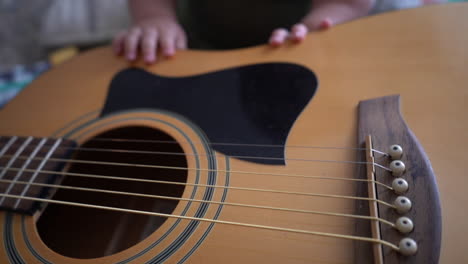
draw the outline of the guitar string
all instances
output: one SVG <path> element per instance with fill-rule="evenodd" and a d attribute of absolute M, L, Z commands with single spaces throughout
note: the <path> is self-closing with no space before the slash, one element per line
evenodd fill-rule
<path fill-rule="evenodd" d="M 346 147 L 338 147 L 316 146 L 310 146 L 288 145 L 279 145 L 257 144 L 252 144 L 230 143 L 206 143 L 209 145 L 213 146 L 217 145 L 226 146 L 254 147 L 271 148 L 301 148 L 316 149 L 339 150 L 366 150 L 366 148 Z M 96 138 L 88 141 L 88 142 L 93 141 L 106 141 L 123 142 L 146 143 L 152 143 L 175 144 L 185 144 L 192 143 L 196 145 L 200 145 L 204 143 L 198 142 L 185 142 L 161 140 L 143 140 L 131 139 L 133 140 L 119 139 Z M 383 156 L 389 156 L 388 153 L 383 152 L 376 149 L 370 149 L 374 152 L 382 155 Z M 254 157 L 259 159 L 263 158 L 268 159 L 268 157 Z M 77 147 L 74 149 L 87 149 L 83 148 Z M 49 147 L 52 145 L 46 145 L 43 147 Z M 231 156 L 234 157 L 244 157 L 242 156 Z M 65 146 L 60 148 L 66 148 Z"/>
<path fill-rule="evenodd" d="M 367 183 L 371 183 L 379 185 L 389 190 L 390 191 L 394 191 L 393 187 L 387 185 L 378 181 L 366 179 L 343 178 L 337 177 L 315 176 L 304 175 L 298 174 L 283 174 L 277 173 L 273 174 L 267 173 L 260 173 L 260 172 L 256 174 L 258 175 L 275 176 L 281 177 L 302 178 L 316 180 L 325 180 L 346 181 Z M 243 174 L 243 172 L 239 171 L 217 170 L 210 170 L 208 171 L 224 172 L 228 172 L 232 174 Z M 54 171 L 39 170 L 39 172 L 50 173 Z M 6 170 L 13 170 L 18 170 L 18 168 L 7 168 Z M 38 170 L 30 169 L 28 170 L 24 170 L 27 171 L 34 172 Z M 4 169 L 6 167 L 0 167 L 0 169 Z"/>
<path fill-rule="evenodd" d="M 335 149 L 340 150 L 338 149 L 359 150 L 366 150 L 366 148 L 350 147 L 345 147 L 323 146 L 310 146 L 292 145 L 270 144 L 256 144 L 240 143 L 218 142 L 210 142 L 205 144 L 213 146 L 215 145 L 226 146 L 256 147 L 282 148 L 304 148 L 327 149 Z M 198 145 L 206 145 L 202 142 L 193 141 L 189 142 L 185 141 L 165 140 L 157 140 L 135 139 L 131 139 L 109 138 L 93 138 L 88 141 L 102 141 L 123 142 L 146 143 L 152 143 L 175 144 L 185 144 L 192 143 Z"/>
<path fill-rule="evenodd" d="M 131 213 L 170 218 L 174 218 L 197 221 L 238 226 L 244 227 L 264 229 L 269 230 L 295 233 L 312 235 L 344 239 L 361 241 L 373 243 L 377 243 L 382 245 L 387 246 L 396 251 L 400 251 L 399 247 L 392 243 L 384 240 L 367 237 L 323 232 L 313 231 L 298 229 L 278 227 L 254 224 L 212 219 L 168 214 L 146 211 L 114 207 L 90 204 L 80 203 L 58 200 L 54 200 L 48 199 L 14 195 L 6 194 L 0 194 L 0 195 L 8 198 L 12 198 L 59 204 L 73 206 L 90 208 L 104 210 Z"/>
<path fill-rule="evenodd" d="M 257 192 L 276 193 L 291 195 L 295 195 L 317 197 L 330 198 L 343 199 L 354 200 L 373 201 L 394 209 L 397 207 L 396 206 L 381 200 L 367 197 L 362 197 L 342 195 L 328 194 L 311 193 L 303 192 L 294 192 L 290 191 L 269 189 L 251 188 L 245 187 L 225 186 L 202 184 L 187 183 L 167 181 L 144 179 L 133 178 L 113 176 L 99 175 L 94 174 L 74 173 L 64 172 L 46 171 L 42 170 L 38 173 L 48 173 L 58 175 L 84 177 L 107 179 L 118 180 L 123 180 L 137 182 L 155 183 L 175 185 L 188 186 L 193 186 L 213 188 L 226 189 Z M 28 169 L 28 171 L 37 172 L 37 170 L 32 169 Z"/>
<path fill-rule="evenodd" d="M 226 173 L 226 172 L 239 174 L 262 175 L 278 176 L 291 177 L 303 177 L 307 178 L 312 177 L 316 178 L 321 176 L 314 176 L 299 174 L 295 174 L 262 172 L 242 171 L 223 170 L 215 169 L 217 170 L 210 169 L 169 166 L 160 165 L 144 164 L 127 163 L 115 162 L 95 161 L 91 160 L 67 159 L 57 158 L 49 158 L 48 160 L 52 161 L 65 162 L 85 164 L 106 165 L 113 166 L 126 166 L 130 167 L 151 168 L 159 169 L 182 170 L 202 171 L 207 172 L 221 172 Z M 347 179 L 350 181 L 358 181 L 359 179 L 346 178 L 330 177 L 324 177 L 322 178 L 341 180 Z M 375 166 L 383 166 L 374 162 L 361 162 L 357 164 L 371 164 Z M 379 182 L 378 184 L 391 190 L 393 189 L 389 186 Z M 18 156 L 17 159 L 25 159 L 30 158 L 27 156 Z M 10 158 L 14 155 L 3 155 L 2 157 L 6 158 Z M 40 160 L 45 157 L 34 157 L 33 160 Z M 325 162 L 335 163 L 337 161 L 322 161 Z"/>
<path fill-rule="evenodd" d="M 341 196 L 343 195 L 333 195 L 315 194 L 315 196 L 330 197 L 335 198 L 354 199 L 352 198 L 358 199 L 363 197 Z M 116 163 L 102 162 L 88 161 L 74 160 L 71 162 L 76 162 L 98 164 L 113 165 L 117 165 Z M 242 188 L 246 190 L 266 191 L 275 192 L 279 192 L 276 190 L 266 190 L 250 188 Z M 147 167 L 149 166 L 154 168 L 155 166 L 140 164 L 117 164 L 120 165 L 143 166 Z M 183 169 L 184 170 L 188 168 L 178 168 L 166 166 L 157 166 L 157 168 Z M 50 158 L 50 161 L 70 161 L 72 160 L 58 159 Z M 301 193 L 295 193 L 283 191 L 278 191 L 281 193 L 299 194 Z M 160 183 L 173 184 L 175 184 L 172 182 L 168 182 L 160 181 Z M 387 205 L 389 205 L 389 204 L 382 201 L 379 201 Z M 390 189 L 391 187 L 385 185 L 386 187 Z M 266 173 L 267 175 L 271 175 L 272 174 Z M 329 178 L 327 177 L 320 177 L 323 178 Z M 5 155 L 6 158 L 9 155 Z M 237 173 L 233 171 L 232 171 L 232 173 Z M 39 158 L 41 157 L 37 158 L 35 159 L 41 159 Z M 346 178 L 341 178 L 344 179 L 348 179 Z M 371 180 L 367 180 L 368 182 Z M 211 171 L 213 170 L 208 170 Z M 287 175 L 290 176 L 292 175 Z"/>
<path fill-rule="evenodd" d="M 170 166 L 156 165 L 142 164 L 124 163 L 112 162 L 98 161 L 86 160 L 70 159 L 52 158 L 48 158 L 49 161 L 68 162 L 72 163 L 89 164 L 101 165 L 110 166 L 122 166 L 144 168 L 162 169 L 177 170 L 189 170 L 194 171 L 213 172 L 217 172 L 237 174 L 262 175 L 277 177 L 294 177 L 315 179 L 330 180 L 352 181 L 359 182 L 369 182 L 372 180 L 366 179 L 342 178 L 338 177 L 332 177 L 316 176 L 300 174 L 277 173 L 263 172 L 254 172 L 244 171 L 230 170 L 214 169 L 194 168 L 182 167 Z M 372 181 L 375 183 L 388 189 L 389 190 L 393 190 L 393 188 L 383 183 L 376 181 Z M 17 159 L 28 159 L 31 157 L 23 156 L 18 156 Z M 31 160 L 40 160 L 44 157 L 35 157 Z M 12 155 L 5 155 L 2 157 L 9 157 Z"/>
<path fill-rule="evenodd" d="M 230 171 L 231 173 L 246 174 L 268 175 L 272 176 L 295 177 L 309 178 L 327 180 L 357 181 L 362 182 L 372 182 L 393 191 L 393 188 L 389 186 L 378 181 L 373 181 L 366 179 L 356 179 L 348 178 L 332 177 L 314 176 L 294 174 L 289 174 L 267 173 L 250 172 L 242 171 Z M 60 147 L 56 148 L 77 149 L 88 151 L 107 151 L 112 152 L 135 153 L 147 154 L 182 155 L 186 155 L 183 153 L 163 152 L 149 151 L 110 149 L 88 148 L 76 148 Z M 228 156 L 237 158 L 241 157 L 246 158 L 261 158 L 259 157 L 237 156 Z M 186 168 L 168 167 L 166 165 L 165 169 L 184 169 Z M 315 160 L 297 159 L 293 160 L 308 161 L 313 161 Z M 200 156 L 216 156 L 216 154 L 212 155 L 207 154 L 205 155 L 197 155 Z M 282 159 L 280 158 L 263 158 L 266 159 Z M 358 163 L 361 164 L 366 164 L 369 162 Z M 374 163 L 373 165 L 379 166 L 379 164 Z M 3 157 L 10 157 L 8 154 Z M 188 154 L 190 155 L 197 156 L 194 154 Z M 44 145 L 44 147 L 48 147 L 48 145 Z M 220 172 L 227 172 L 223 171 L 217 170 Z M 19 156 L 23 158 L 25 156 Z M 157 164 L 152 166 L 158 166 Z M 161 169 L 161 166 L 157 167 Z M 383 167 L 388 170 L 390 169 Z"/>
<path fill-rule="evenodd" d="M 270 144 L 257 144 L 235 143 L 210 142 L 208 145 L 234 146 L 249 147 L 259 147 L 282 148 L 303 148 L 320 149 L 343 150 L 366 150 L 366 148 L 354 147 L 346 147 L 324 146 L 310 146 L 292 145 Z M 153 140 L 131 139 L 107 138 L 94 138 L 89 141 L 105 141 L 124 142 L 147 143 L 160 143 L 175 144 L 179 144 L 179 142 L 174 140 Z M 384 156 L 389 156 L 388 153 L 383 152 L 375 149 L 371 149 L 371 151 L 378 153 Z M 205 143 L 193 141 L 194 144 L 202 145 Z M 180 142 L 186 144 L 190 142 L 181 141 Z"/>
<path fill-rule="evenodd" d="M 304 233 L 326 236 L 340 238 L 354 239 L 371 242 L 378 243 L 389 246 L 395 250 L 399 250 L 398 247 L 388 242 L 371 238 L 360 237 L 344 235 L 327 233 L 309 231 L 289 229 L 283 229 L 281 230 L 286 231 Z M 249 227 L 255 227 L 260 228 L 280 231 L 281 228 L 257 225 L 237 223 L 233 222 L 223 221 L 216 221 L 219 223 L 239 225 Z M 121 211 L 123 210 L 127 212 L 137 212 L 136 210 L 132 210 L 99 206 L 91 205 L 85 205 L 95 208 L 117 210 Z M 21 199 L 28 199 L 37 201 L 41 198 L 23 197 L 15 197 Z M 191 220 L 206 221 L 211 222 L 216 220 L 195 218 Z M 323 212 L 317 212 L 322 214 L 340 216 L 335 213 Z M 61 201 L 52 200 L 47 202 L 58 203 L 65 203 Z M 257 208 L 270 209 L 275 207 L 264 207 L 254 206 Z M 5 197 L 16 198 L 12 195 L 0 195 L 1 196 Z M 384 220 L 381 222 L 385 223 L 387 221 L 379 218 L 377 219 L 372 219 L 377 221 Z M 79 205 L 76 203 L 65 202 L 66 204 L 71 205 Z M 373 217 L 361 216 L 354 216 L 360 218 L 371 218 Z M 181 217 L 177 216 L 168 215 L 165 217 Z M 161 217 L 163 214 L 149 212 L 152 214 L 159 214 Z M 389 222 L 386 224 L 394 225 L 393 223 Z M 31 183 L 21 182 L 25 184 L 29 184 Z M 64 187 L 59 185 L 54 187 Z M 346 214 L 342 214 L 341 216 L 346 216 Z M 40 199 L 44 201 L 48 199 Z M 187 217 L 182 218 L 187 220 Z M 237 205 L 232 203 L 231 203 L 231 205 Z M 241 206 L 238 203 L 237 206 Z M 281 208 L 276 208 L 277 210 L 280 209 Z M 32 185 L 37 185 L 33 183 Z M 203 202 L 202 200 L 198 202 Z"/>
<path fill-rule="evenodd" d="M 132 150 L 119 149 L 99 148 L 71 147 L 66 147 L 62 146 L 56 148 L 61 149 L 73 150 L 86 151 L 96 151 L 122 153 L 144 154 L 161 155 L 189 156 L 194 156 L 201 157 L 199 156 L 213 157 L 217 157 L 217 154 L 198 154 L 190 153 L 168 152 L 154 151 Z M 317 160 L 301 158 L 291 158 L 269 157 L 254 156 L 236 155 L 225 155 L 231 158 L 248 159 L 271 160 L 303 161 L 306 162 L 327 162 L 356 164 L 361 165 L 366 165 L 370 162 L 361 161 L 363 162 L 355 161 L 350 161 L 328 160 Z M 372 164 L 384 170 L 390 171 L 392 170 L 378 163 Z M 377 150 L 372 149 L 372 151 L 376 152 L 383 155 L 389 155 L 385 153 Z M 52 146 L 50 145 L 44 145 L 45 148 Z M 34 145 L 31 145 L 27 147 L 34 147 Z"/>
<path fill-rule="evenodd" d="M 42 159 L 40 163 L 36 168 L 37 171 L 33 173 L 29 179 L 29 182 L 34 182 L 35 179 L 39 173 L 38 171 L 42 169 L 49 160 L 50 158 L 62 141 L 62 139 L 60 138 L 56 140 L 55 141 L 54 146 L 50 149 L 49 150 L 44 158 L 45 159 Z M 28 190 L 30 187 L 30 185 L 26 185 L 23 189 L 21 193 L 21 196 L 25 195 Z M 14 206 L 14 209 L 16 209 L 19 205 L 21 201 L 22 200 L 17 200 Z"/>
<path fill-rule="evenodd" d="M 16 174 L 13 179 L 14 180 L 18 180 L 19 178 L 22 174 L 24 169 L 26 169 L 29 165 L 32 160 L 32 157 L 36 156 L 39 151 L 42 147 L 42 146 L 46 141 L 46 139 L 42 139 L 39 144 L 35 147 L 33 151 L 30 155 L 30 159 L 29 157 L 22 165 L 21 168 Z M 5 193 L 7 193 L 7 194 L 12 190 L 13 186 L 14 185 L 10 185 L 6 190 Z M 3 196 L 1 200 L 0 198 L 0 204 L 3 202 L 4 198 Z M 4 177 L 0 177 L 0 179 L 2 178 Z M 1 158 L 1 154 L 0 156 Z"/>
<path fill-rule="evenodd" d="M 360 215 L 341 213 L 320 211 L 312 210 L 296 209 L 279 207 L 267 206 L 244 204 L 240 203 L 220 202 L 216 201 L 192 199 L 167 196 L 138 193 L 118 191 L 105 189 L 89 188 L 65 185 L 38 183 L 31 183 L 23 181 L 13 180 L 6 180 L 0 179 L 0 182 L 5 183 L 11 183 L 15 184 L 37 186 L 71 190 L 102 193 L 122 195 L 157 199 L 172 200 L 191 202 L 206 203 L 232 206 L 271 210 L 310 214 L 314 214 L 331 216 L 352 218 L 370 220 L 381 222 L 395 228 L 395 224 L 382 218 Z"/>
<path fill-rule="evenodd" d="M 232 173 L 245 174 L 259 174 L 275 176 L 312 178 L 317 179 L 333 180 L 354 181 L 368 182 L 371 180 L 363 179 L 356 179 L 335 177 L 311 176 L 306 175 L 290 174 L 264 173 L 253 172 L 239 171 L 231 171 Z M 183 153 L 163 152 L 151 151 L 128 150 L 114 149 L 85 148 L 84 148 L 55 147 L 57 148 L 74 149 L 89 151 L 105 151 L 114 152 L 129 153 L 152 154 L 177 155 L 186 155 Z M 282 158 L 255 157 L 246 156 L 229 156 L 227 157 L 242 158 L 255 158 L 272 159 L 281 160 Z M 390 190 L 393 190 L 393 188 L 389 186 L 378 181 L 373 181 L 377 184 Z M 318 160 L 298 159 L 291 159 L 298 161 L 308 161 L 331 162 L 336 162 L 334 161 L 322 161 Z M 377 163 L 373 163 L 373 165 L 383 168 L 387 170 L 392 171 L 391 170 Z M 166 165 L 165 169 L 187 169 L 185 168 L 167 167 Z M 350 163 L 364 164 L 368 164 L 368 162 L 352 162 Z M 200 156 L 216 156 L 216 154 L 212 155 L 207 154 L 203 155 L 197 155 Z M 3 157 L 11 157 L 10 155 L 6 155 Z M 196 154 L 187 154 L 190 155 L 196 156 Z M 44 145 L 44 147 L 48 147 L 50 145 Z M 171 141 L 164 141 L 167 142 L 174 143 Z M 24 155 L 19 157 L 24 158 Z M 157 166 L 156 164 L 152 166 Z M 158 167 L 161 168 L 161 166 Z"/>
<path fill-rule="evenodd" d="M 17 138 L 17 136 L 12 136 L 14 137 L 9 138 L 5 145 L 3 145 L 1 150 L 0 151 L 0 157 L 2 157 L 2 155 L 6 153 L 6 152 L 10 147 L 11 146 L 13 145 Z M 1 135 L 0 138 L 2 138 Z"/>
<path fill-rule="evenodd" d="M 67 162 L 85 164 L 103 165 L 108 166 L 122 166 L 144 168 L 159 169 L 182 170 L 200 171 L 207 172 L 217 172 L 237 174 L 242 174 L 261 175 L 272 176 L 295 177 L 310 178 L 314 177 L 316 179 L 321 176 L 313 176 L 297 174 L 287 174 L 263 172 L 262 173 L 258 172 L 252 173 L 254 172 L 239 171 L 216 169 L 193 168 L 179 167 L 170 166 L 152 165 L 142 164 L 120 163 L 113 162 L 95 161 L 85 160 L 71 159 L 49 158 L 46 160 L 50 161 Z M 341 180 L 346 179 L 357 182 L 360 179 L 346 178 L 339 178 L 335 177 L 334 180 Z M 393 190 L 393 188 L 382 183 L 378 183 L 377 181 L 372 181 L 375 183 L 383 186 L 390 190 Z M 30 157 L 24 156 L 18 156 L 17 159 L 26 159 Z M 42 160 L 41 157 L 36 157 L 32 160 Z M 372 180 L 366 179 L 361 179 L 369 183 Z M 322 177 L 324 178 L 331 179 L 331 177 Z M 6 155 L 3 157 L 7 157 L 10 155 Z"/>

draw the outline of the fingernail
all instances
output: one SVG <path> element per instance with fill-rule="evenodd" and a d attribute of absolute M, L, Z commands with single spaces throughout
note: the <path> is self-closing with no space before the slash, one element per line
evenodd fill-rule
<path fill-rule="evenodd" d="M 169 57 L 167 58 L 173 57 L 175 53 L 173 49 L 168 49 L 164 51 L 164 52 L 165 57 Z"/>
<path fill-rule="evenodd" d="M 319 28 L 320 26 L 320 29 L 324 30 L 329 29 L 332 25 L 332 21 L 330 19 L 326 19 L 321 22 Z"/>
<path fill-rule="evenodd" d="M 145 58 L 145 62 L 146 64 L 150 64 L 154 63 L 155 59 L 155 57 L 153 56 L 146 56 Z"/>
<path fill-rule="evenodd" d="M 271 40 L 270 43 L 270 45 L 274 47 L 278 47 L 281 46 L 282 43 L 280 41 L 276 40 Z"/>
<path fill-rule="evenodd" d="M 132 61 L 136 59 L 136 57 L 134 53 L 129 53 L 131 54 L 127 54 L 127 59 Z"/>
<path fill-rule="evenodd" d="M 293 40 L 294 43 L 299 43 L 303 41 L 303 38 L 298 37 L 294 37 Z"/>
<path fill-rule="evenodd" d="M 293 37 L 292 39 L 294 41 L 292 42 L 299 43 L 303 41 L 305 37 L 301 34 L 300 34 L 297 32 L 296 32 Z"/>

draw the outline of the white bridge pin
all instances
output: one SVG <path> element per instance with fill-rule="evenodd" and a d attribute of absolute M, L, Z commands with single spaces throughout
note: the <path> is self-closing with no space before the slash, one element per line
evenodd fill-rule
<path fill-rule="evenodd" d="M 407 212 L 411 209 L 412 205 L 411 200 L 404 196 L 399 196 L 395 199 L 394 204 L 398 213 L 403 214 Z"/>
<path fill-rule="evenodd" d="M 401 159 L 401 158 L 403 154 L 403 150 L 401 146 L 397 145 L 391 145 L 389 149 L 388 154 L 391 158 L 393 160 L 397 160 Z"/>
<path fill-rule="evenodd" d="M 406 256 L 414 255 L 417 252 L 418 248 L 417 244 L 413 239 L 409 238 L 405 238 L 401 240 L 399 244 L 399 249 L 400 253 Z"/>
<path fill-rule="evenodd" d="M 405 234 L 410 232 L 413 230 L 414 226 L 412 221 L 410 218 L 406 217 L 402 216 L 404 217 L 399 217 L 396 221 L 395 226 L 398 231 Z"/>
<path fill-rule="evenodd" d="M 404 163 L 400 160 L 395 160 L 390 163 L 390 168 L 392 172 L 392 175 L 396 177 L 399 177 L 404 173 L 405 169 L 406 168 Z"/>
<path fill-rule="evenodd" d="M 392 187 L 395 193 L 398 194 L 403 194 L 408 191 L 409 185 L 408 187 L 408 182 L 402 178 L 395 178 L 392 183 Z"/>

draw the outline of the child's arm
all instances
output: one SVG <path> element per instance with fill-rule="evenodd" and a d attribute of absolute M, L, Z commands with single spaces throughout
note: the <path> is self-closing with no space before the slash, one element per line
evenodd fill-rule
<path fill-rule="evenodd" d="M 140 52 L 146 63 L 152 63 L 156 61 L 157 51 L 159 48 L 164 56 L 172 57 L 175 53 L 176 49 L 185 49 L 187 45 L 186 35 L 183 29 L 177 20 L 175 8 L 176 0 L 129 0 L 130 13 L 133 19 L 133 25 L 129 30 L 122 32 L 115 37 L 113 44 L 114 49 L 117 54 L 124 54 L 128 60 L 135 60 Z"/>
<path fill-rule="evenodd" d="M 313 7 L 308 14 L 303 18 L 301 22 L 293 26 L 290 32 L 286 29 L 276 29 L 272 33 L 269 41 L 271 45 L 277 46 L 283 44 L 286 39 L 290 38 L 295 42 L 299 42 L 303 40 L 309 31 L 314 31 L 328 28 L 334 25 L 346 22 L 353 19 L 367 15 L 374 5 L 376 0 L 313 0 Z"/>

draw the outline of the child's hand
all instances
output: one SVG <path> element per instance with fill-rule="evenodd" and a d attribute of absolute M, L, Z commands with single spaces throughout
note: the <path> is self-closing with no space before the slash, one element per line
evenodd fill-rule
<path fill-rule="evenodd" d="M 160 50 L 164 56 L 171 57 L 175 55 L 176 50 L 181 49 L 186 49 L 187 45 L 187 41 L 185 32 L 179 23 L 174 19 L 167 17 L 159 17 L 155 18 L 148 18 L 138 22 L 130 29 L 119 34 L 114 38 L 113 47 L 116 54 L 125 56 L 127 60 L 132 61 L 136 59 L 138 55 L 141 55 L 146 63 L 150 64 L 155 62 L 157 58 L 157 51 Z"/>
<path fill-rule="evenodd" d="M 367 15 L 374 5 L 376 0 L 314 0 L 313 7 L 309 13 L 304 17 L 300 23 L 293 26 L 290 32 L 284 28 L 277 29 L 272 32 L 269 42 L 272 46 L 281 46 L 287 39 L 291 39 L 294 43 L 299 43 L 304 40 L 308 32 L 327 29 L 337 24 L 342 23 Z"/>
<path fill-rule="evenodd" d="M 291 39 L 295 43 L 299 43 L 303 41 L 306 37 L 310 27 L 303 23 L 299 23 L 292 26 L 290 31 L 284 28 L 280 28 L 273 31 L 269 40 L 269 44 L 276 47 L 282 45 L 287 39 Z M 323 30 L 327 29 L 333 25 L 330 19 L 324 19 L 317 28 L 313 28 L 312 30 Z"/>

